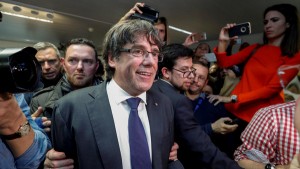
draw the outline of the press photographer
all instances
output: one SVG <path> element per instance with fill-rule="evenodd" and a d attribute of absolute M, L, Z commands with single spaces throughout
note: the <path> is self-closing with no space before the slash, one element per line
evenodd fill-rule
<path fill-rule="evenodd" d="M 32 91 L 39 86 L 40 67 L 35 58 L 36 49 L 29 47 L 22 49 L 5 49 L 0 52 L 0 70 L 2 77 L 0 84 L 0 160 L 0 168 L 37 168 L 45 158 L 46 151 L 51 147 L 50 141 L 43 131 L 43 130 L 39 128 L 31 118 L 29 114 L 29 108 L 24 99 L 24 95 L 15 93 L 28 92 Z"/>

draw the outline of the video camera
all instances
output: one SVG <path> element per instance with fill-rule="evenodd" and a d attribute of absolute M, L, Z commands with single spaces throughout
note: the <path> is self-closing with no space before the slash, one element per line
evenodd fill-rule
<path fill-rule="evenodd" d="M 27 47 L 22 49 L 18 48 L 7 48 L 1 51 L 0 52 L 0 69 L 1 75 L 0 88 L 0 92 L 21 93 L 26 92 L 30 92 L 34 91 L 39 88 L 44 87 L 40 80 L 41 74 L 41 67 L 36 58 L 35 59 L 35 54 L 37 53 L 36 49 L 31 47 Z"/>

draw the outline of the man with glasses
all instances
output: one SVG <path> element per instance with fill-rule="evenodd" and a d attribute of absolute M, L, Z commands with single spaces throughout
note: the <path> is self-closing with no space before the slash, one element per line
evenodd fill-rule
<path fill-rule="evenodd" d="M 208 78 L 209 70 L 208 66 L 205 62 L 194 60 L 193 62 L 193 66 L 196 70 L 195 73 L 195 77 L 192 83 L 187 91 L 185 91 L 185 95 L 190 99 L 193 105 L 194 115 L 204 131 L 208 134 L 215 145 L 222 151 L 226 153 L 229 157 L 233 158 L 233 154 L 236 147 L 232 145 L 233 137 L 227 133 L 231 133 L 237 129 L 238 125 L 236 124 L 227 124 L 233 121 L 232 120 L 229 113 L 227 113 L 223 104 L 214 105 L 214 103 L 209 102 L 208 96 L 203 90 L 205 86 L 208 82 Z"/>
<path fill-rule="evenodd" d="M 113 26 L 106 34 L 103 44 L 103 59 L 105 63 L 106 77 L 107 80 L 99 85 L 72 92 L 56 102 L 54 109 L 52 129 L 53 146 L 56 151 L 64 152 L 67 158 L 74 158 L 74 168 L 120 169 L 148 169 L 157 168 L 166 169 L 169 164 L 169 154 L 174 141 L 174 113 L 171 101 L 165 96 L 157 92 L 149 90 L 152 86 L 159 62 L 163 59 L 160 53 L 161 42 L 155 29 L 149 22 L 141 20 L 131 20 L 120 22 Z M 132 136 L 138 136 L 131 134 L 133 130 L 131 120 L 133 119 L 139 119 L 137 128 L 143 129 L 138 132 L 144 137 L 142 138 L 133 139 Z M 45 165 L 50 168 L 54 167 L 54 163 L 48 161 L 53 154 L 49 153 Z M 132 105 L 133 100 L 138 101 L 134 108 Z M 135 155 L 135 150 L 139 151 L 145 150 Z M 137 113 L 134 118 L 132 113 Z M 170 163 L 174 168 L 174 162 Z M 136 144 L 131 144 L 133 140 Z"/>
<path fill-rule="evenodd" d="M 166 95 L 171 99 L 175 113 L 175 141 L 179 144 L 180 148 L 178 152 L 179 159 L 183 164 L 186 169 L 192 168 L 205 169 L 209 168 L 218 169 L 235 169 L 240 168 L 236 162 L 230 159 L 215 146 L 211 141 L 209 137 L 201 128 L 199 124 L 194 117 L 192 105 L 189 99 L 181 93 L 188 90 L 195 77 L 195 69 L 192 62 L 193 52 L 192 50 L 180 44 L 171 44 L 164 47 L 162 51 L 164 57 L 163 61 L 159 63 L 159 77 L 161 78 L 154 83 L 151 90 L 155 90 Z"/>

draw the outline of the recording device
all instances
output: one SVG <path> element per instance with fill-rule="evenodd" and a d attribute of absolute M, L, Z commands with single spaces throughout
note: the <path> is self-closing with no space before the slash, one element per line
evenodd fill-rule
<path fill-rule="evenodd" d="M 2 22 L 2 14 L 0 10 L 0 22 Z"/>
<path fill-rule="evenodd" d="M 240 119 L 236 118 L 231 121 L 225 121 L 224 123 L 228 125 L 231 125 L 238 124 L 239 120 Z"/>
<path fill-rule="evenodd" d="M 157 22 L 157 21 L 159 17 L 159 11 L 156 10 L 156 9 L 149 7 L 151 6 L 145 5 L 143 7 L 139 7 L 139 8 L 143 13 L 141 14 L 137 12 L 133 14 L 130 18 L 133 19 L 141 19 L 146 20 L 152 23 L 152 24 L 156 22 Z"/>
<path fill-rule="evenodd" d="M 217 60 L 216 55 L 213 53 L 206 53 L 204 56 L 208 62 L 216 62 Z"/>
<path fill-rule="evenodd" d="M 206 40 L 207 39 L 206 32 L 201 32 L 203 33 L 197 33 L 192 36 L 192 40 L 195 41 Z"/>
<path fill-rule="evenodd" d="M 40 81 L 41 73 L 41 67 L 36 58 L 35 59 L 35 54 L 37 53 L 36 49 L 31 47 L 27 47 L 22 49 L 18 48 L 7 48 L 1 51 L 0 52 L 0 69 L 2 81 L 1 79 L 0 84 L 0 92 L 20 93 L 27 92 L 31 92 L 39 88 L 43 87 L 43 85 Z"/>
<path fill-rule="evenodd" d="M 251 26 L 250 22 L 246 22 L 244 23 L 238 24 L 233 27 L 229 29 L 228 28 L 229 37 L 239 36 L 252 34 L 251 33 Z"/>

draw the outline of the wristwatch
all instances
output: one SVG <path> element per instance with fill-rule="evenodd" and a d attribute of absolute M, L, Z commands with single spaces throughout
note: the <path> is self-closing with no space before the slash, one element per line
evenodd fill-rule
<path fill-rule="evenodd" d="M 21 124 L 18 130 L 18 131 L 13 134 L 9 135 L 1 135 L 1 139 L 2 138 L 6 140 L 11 140 L 19 138 L 26 135 L 30 132 L 30 124 L 27 120 L 22 126 Z"/>
<path fill-rule="evenodd" d="M 267 165 L 266 163 L 265 169 L 275 169 L 275 166 L 273 164 L 269 163 Z"/>
<path fill-rule="evenodd" d="M 231 95 L 231 101 L 232 103 L 236 103 L 237 101 L 237 95 Z"/>

